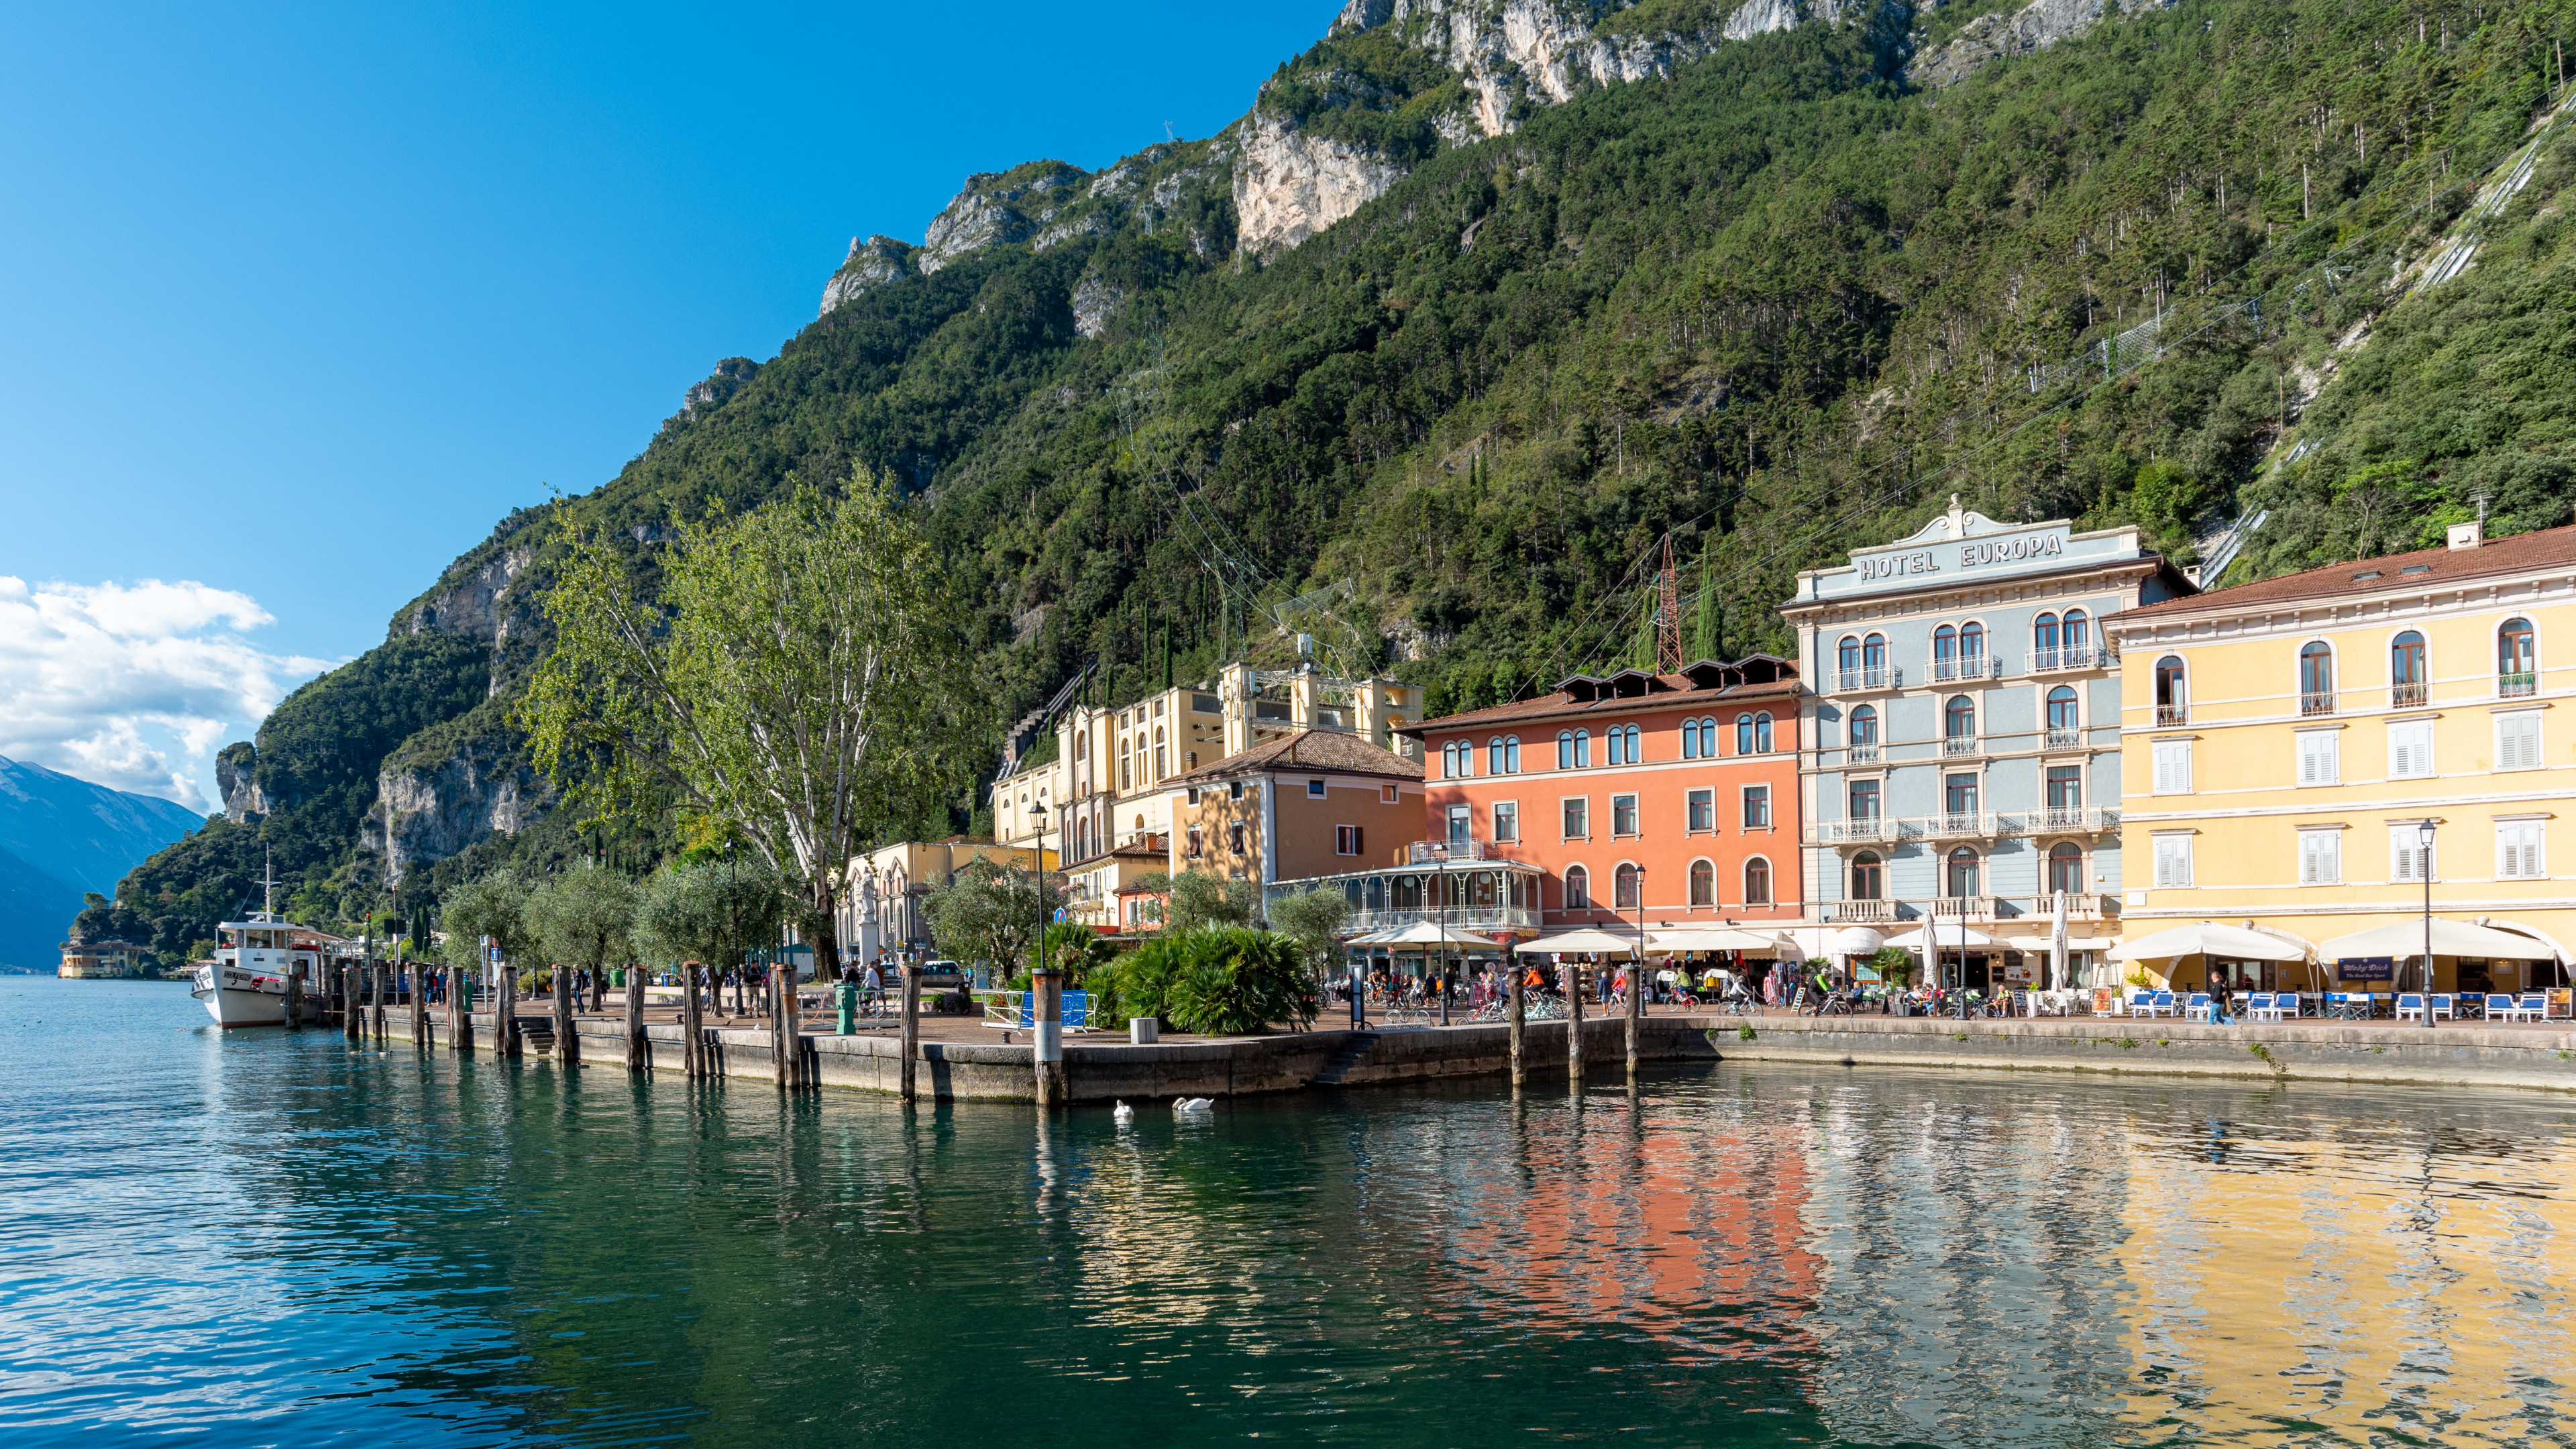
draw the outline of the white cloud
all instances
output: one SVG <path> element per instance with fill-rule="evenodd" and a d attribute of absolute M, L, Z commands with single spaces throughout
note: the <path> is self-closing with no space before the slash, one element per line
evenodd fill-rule
<path fill-rule="evenodd" d="M 248 595 L 192 582 L 83 585 L 0 578 L 0 754 L 116 788 L 159 796 L 199 809 L 213 809 L 213 753 L 229 740 L 246 739 L 291 687 L 332 666 L 334 661 L 266 653 L 242 636 L 275 620 Z"/>

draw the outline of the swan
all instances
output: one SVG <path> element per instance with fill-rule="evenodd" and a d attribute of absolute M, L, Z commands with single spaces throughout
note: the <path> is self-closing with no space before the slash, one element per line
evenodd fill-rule
<path fill-rule="evenodd" d="M 1134 1108 L 1120 1100 L 1115 1102 L 1113 1115 L 1116 1122 L 1120 1124 L 1126 1124 L 1133 1121 L 1135 1114 Z"/>
<path fill-rule="evenodd" d="M 1213 1105 L 1213 1099 L 1205 1097 L 1177 1099 L 1174 1104 L 1174 1112 L 1179 1113 L 1197 1113 L 1209 1111 Z"/>

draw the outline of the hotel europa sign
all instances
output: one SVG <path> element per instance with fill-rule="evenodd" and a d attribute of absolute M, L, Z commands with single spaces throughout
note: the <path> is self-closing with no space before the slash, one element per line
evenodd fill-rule
<path fill-rule="evenodd" d="M 1986 568 L 2064 554 L 2065 535 L 2053 533 L 1964 542 L 1957 545 L 1957 567 L 1963 569 Z M 1926 549 L 1855 559 L 1862 581 L 1869 581 L 1942 572 L 1937 556 L 1942 550 Z"/>

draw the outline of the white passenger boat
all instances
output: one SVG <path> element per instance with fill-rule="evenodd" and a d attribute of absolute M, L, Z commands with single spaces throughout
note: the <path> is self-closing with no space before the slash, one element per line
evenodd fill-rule
<path fill-rule="evenodd" d="M 219 923 L 220 942 L 212 961 L 195 967 L 192 994 L 204 1004 L 220 1028 L 284 1024 L 291 976 L 300 977 L 308 993 L 320 979 L 320 934 L 276 915 L 272 909 L 274 887 L 273 870 L 264 884 L 263 909 L 245 921 Z"/>

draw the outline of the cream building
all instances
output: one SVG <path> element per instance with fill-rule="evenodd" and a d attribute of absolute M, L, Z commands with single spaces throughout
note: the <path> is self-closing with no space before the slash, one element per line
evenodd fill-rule
<path fill-rule="evenodd" d="M 1007 760 L 989 795 L 996 841 L 1006 845 L 1045 844 L 1071 874 L 1089 880 L 1109 868 L 1108 858 L 1143 839 L 1160 837 L 1167 871 L 1188 869 L 1176 823 L 1176 803 L 1187 800 L 1178 778 L 1248 750 L 1310 730 L 1347 734 L 1418 761 L 1420 745 L 1396 732 L 1420 719 L 1420 688 L 1385 679 L 1344 680 L 1322 675 L 1310 663 L 1293 670 L 1269 671 L 1238 662 L 1203 684 L 1170 688 L 1112 709 L 1074 704 L 1055 723 L 1051 744 Z M 1132 862 L 1117 866 L 1119 880 L 1133 874 Z M 1114 900 L 1114 883 L 1097 899 Z"/>
<path fill-rule="evenodd" d="M 2200 921 L 2251 926 L 2309 947 L 2315 966 L 2192 959 L 2139 962 L 2154 978 L 2197 989 L 2218 972 L 2234 987 L 2388 988 L 2418 985 L 2427 884 L 2431 888 L 2436 990 L 2514 989 L 2560 983 L 2576 936 L 2576 819 L 2557 821 L 2576 799 L 2576 526 L 2485 541 L 2478 523 L 2454 527 L 2448 547 L 2338 565 L 2116 613 L 2103 626 L 2120 653 L 2125 940 Z"/>

